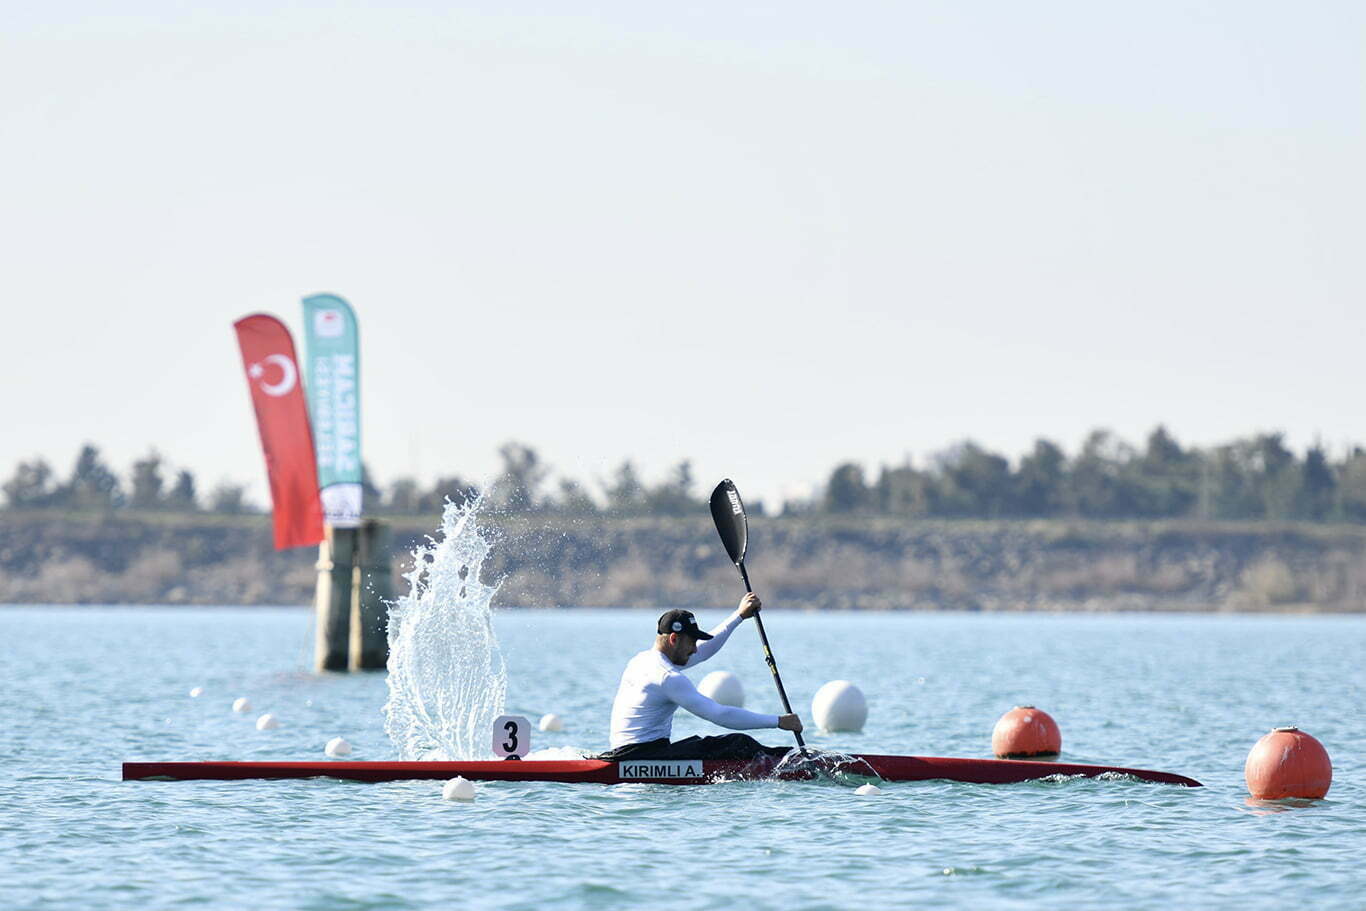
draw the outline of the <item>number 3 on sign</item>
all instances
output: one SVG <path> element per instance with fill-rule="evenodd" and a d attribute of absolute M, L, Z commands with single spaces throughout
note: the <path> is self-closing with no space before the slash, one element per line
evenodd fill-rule
<path fill-rule="evenodd" d="M 504 758 L 511 756 L 522 757 L 529 753 L 531 724 L 524 716 L 503 715 L 494 721 L 492 735 L 493 752 L 497 756 Z"/>

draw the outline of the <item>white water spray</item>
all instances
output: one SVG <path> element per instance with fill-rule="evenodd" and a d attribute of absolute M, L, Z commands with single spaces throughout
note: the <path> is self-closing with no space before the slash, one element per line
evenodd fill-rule
<path fill-rule="evenodd" d="M 775 765 L 770 775 L 776 778 L 787 775 L 806 776 L 856 788 L 884 780 L 869 763 L 857 755 L 817 749 L 807 746 L 804 752 L 793 748 Z"/>
<path fill-rule="evenodd" d="M 491 722 L 503 712 L 506 693 L 506 669 L 493 628 L 491 602 L 499 586 L 482 583 L 479 572 L 492 547 L 477 522 L 480 497 L 461 505 L 447 502 L 437 536 L 414 550 L 414 569 L 406 575 L 410 591 L 391 606 L 389 616 L 388 700 L 384 706 L 386 731 L 403 760 L 465 760 L 489 758 Z"/>

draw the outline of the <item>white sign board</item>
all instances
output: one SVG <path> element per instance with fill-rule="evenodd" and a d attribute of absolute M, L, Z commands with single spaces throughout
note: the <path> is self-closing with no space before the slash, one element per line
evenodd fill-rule
<path fill-rule="evenodd" d="M 530 750 L 530 733 L 532 728 L 528 719 L 522 716 L 504 715 L 496 719 L 493 724 L 492 739 L 493 753 L 502 759 L 510 756 L 524 757 Z"/>
<path fill-rule="evenodd" d="M 621 779 L 699 779 L 703 777 L 704 767 L 701 760 L 685 760 L 683 761 L 623 761 L 618 763 L 618 774 Z"/>

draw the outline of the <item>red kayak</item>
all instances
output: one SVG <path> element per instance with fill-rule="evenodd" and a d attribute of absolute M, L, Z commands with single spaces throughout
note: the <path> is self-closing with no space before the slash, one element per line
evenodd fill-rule
<path fill-rule="evenodd" d="M 876 755 L 858 755 L 837 760 L 820 760 L 794 765 L 790 760 L 777 768 L 773 760 L 637 760 L 614 762 L 586 759 L 581 760 L 469 761 L 453 762 L 399 761 L 245 762 L 221 761 L 197 762 L 124 762 L 123 780 L 216 780 L 330 778 L 370 782 L 427 779 L 444 780 L 459 776 L 476 781 L 533 781 L 606 784 L 639 783 L 682 785 L 758 779 L 809 780 L 830 772 L 881 778 L 886 781 L 948 780 L 972 783 L 1003 784 L 1061 776 L 1095 777 L 1109 775 L 1151 782 L 1200 787 L 1200 782 L 1174 773 L 1119 767 L 1028 761 Z"/>

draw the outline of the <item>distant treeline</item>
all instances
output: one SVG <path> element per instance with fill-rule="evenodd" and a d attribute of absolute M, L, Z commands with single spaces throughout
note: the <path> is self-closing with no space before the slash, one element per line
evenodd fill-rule
<path fill-rule="evenodd" d="M 1213 447 L 1183 447 L 1161 426 L 1139 448 L 1097 429 L 1071 457 L 1057 444 L 1041 439 L 1016 462 L 968 441 L 937 454 L 922 468 L 907 462 L 870 471 L 856 461 L 839 464 L 812 498 L 781 503 L 783 513 L 809 516 L 858 514 L 934 518 L 1258 519 L 1366 522 L 1366 451 L 1354 446 L 1335 462 L 1319 444 L 1298 455 L 1285 446 L 1283 433 L 1261 434 Z M 125 509 L 228 513 L 260 512 L 260 507 L 247 501 L 243 486 L 227 481 L 202 494 L 191 469 L 171 469 L 157 451 L 135 461 L 127 477 L 120 477 L 102 458 L 96 446 L 85 444 L 64 480 L 42 458 L 20 463 L 2 488 L 9 509 L 119 510 Z M 552 482 L 550 468 L 532 447 L 510 442 L 499 449 L 503 469 L 488 492 L 492 507 L 509 512 L 539 512 L 567 515 L 672 516 L 703 512 L 707 491 L 697 489 L 689 460 L 680 461 L 659 484 L 645 484 L 631 460 L 591 487 L 562 475 Z M 452 472 L 428 487 L 411 478 L 397 478 L 381 489 L 365 471 L 366 510 L 373 514 L 413 515 L 438 512 L 447 498 L 459 502 L 480 493 L 477 483 Z M 763 513 L 763 503 L 750 503 L 751 512 Z"/>
<path fill-rule="evenodd" d="M 1148 519 L 1165 518 L 1366 521 L 1366 452 L 1355 446 L 1337 463 L 1317 444 L 1300 456 L 1285 446 L 1283 433 L 1261 434 L 1208 448 L 1183 447 L 1160 425 L 1138 448 L 1103 430 L 1092 431 L 1077 454 L 1069 456 L 1056 444 L 1042 438 L 1016 464 L 969 441 L 938 454 L 924 470 L 908 464 L 882 467 L 874 479 L 853 461 L 835 467 L 812 511 L 831 513 L 858 513 L 949 518 L 1033 518 Z"/>

